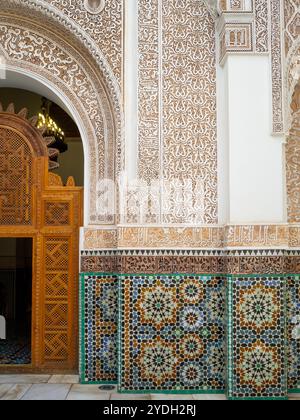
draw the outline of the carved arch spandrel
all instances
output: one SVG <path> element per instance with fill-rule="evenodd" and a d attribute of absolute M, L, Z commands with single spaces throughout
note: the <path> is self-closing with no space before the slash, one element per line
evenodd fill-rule
<path fill-rule="evenodd" d="M 95 224 L 115 224 L 114 214 L 100 215 L 97 206 L 97 183 L 104 178 L 114 180 L 116 176 L 124 167 L 124 145 L 122 139 L 122 111 L 120 103 L 120 96 L 116 89 L 116 85 L 109 78 L 110 71 L 103 66 L 99 69 L 99 63 L 71 32 L 57 22 L 53 26 L 48 24 L 50 17 L 41 16 L 35 11 L 29 18 L 28 14 L 16 16 L 13 9 L 1 17 L 2 10 L 0 14 L 0 35 L 2 50 L 6 58 L 7 66 L 10 70 L 16 69 L 43 79 L 50 89 L 55 88 L 76 111 L 80 125 L 84 132 L 82 136 L 85 144 L 85 163 L 88 170 L 90 183 L 86 179 L 86 200 L 88 204 L 89 214 L 86 215 L 86 223 Z M 57 58 L 53 63 L 52 56 Z"/>

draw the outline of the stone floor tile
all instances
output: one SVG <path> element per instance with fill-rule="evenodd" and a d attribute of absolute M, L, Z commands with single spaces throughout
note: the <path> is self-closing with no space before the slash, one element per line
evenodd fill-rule
<path fill-rule="evenodd" d="M 0 399 L 5 396 L 5 395 L 13 386 L 13 384 L 0 384 Z"/>
<path fill-rule="evenodd" d="M 67 400 L 109 400 L 110 398 L 110 393 L 99 390 L 99 385 L 73 385 L 71 388 L 67 398 Z"/>
<path fill-rule="evenodd" d="M 20 400 L 31 387 L 33 385 L 29 384 L 14 384 L 10 390 L 0 399 L 3 400 Z"/>
<path fill-rule="evenodd" d="M 64 400 L 66 399 L 72 385 L 62 384 L 34 384 L 24 396 L 21 400 Z"/>
<path fill-rule="evenodd" d="M 300 400 L 300 394 L 289 394 L 289 400 Z"/>
<path fill-rule="evenodd" d="M 27 375 L 23 374 L 17 375 L 8 375 L 2 374 L 4 375 L 0 375 L 0 384 L 4 384 L 8 383 L 13 384 L 35 384 L 46 383 L 50 380 L 50 375 Z"/>
<path fill-rule="evenodd" d="M 77 375 L 52 375 L 49 380 L 48 383 L 51 384 L 78 384 L 79 382 L 79 376 Z"/>

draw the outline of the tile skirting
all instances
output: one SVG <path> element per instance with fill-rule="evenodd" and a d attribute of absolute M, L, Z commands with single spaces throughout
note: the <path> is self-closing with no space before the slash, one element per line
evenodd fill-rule
<path fill-rule="evenodd" d="M 118 383 L 120 393 L 175 393 L 190 392 L 195 393 L 222 392 L 226 386 L 229 399 L 279 399 L 286 398 L 288 389 L 296 389 L 300 378 L 300 366 L 296 361 L 300 343 L 291 339 L 293 326 L 290 319 L 298 313 L 294 310 L 300 307 L 298 290 L 300 275 L 279 275 L 275 273 L 267 275 L 252 274 L 244 275 L 204 274 L 198 275 L 185 273 L 155 274 L 82 273 L 81 281 L 81 382 L 95 384 Z M 224 383 L 211 386 L 200 381 L 193 387 L 185 387 L 174 373 L 181 370 L 172 369 L 174 380 L 156 382 L 144 366 L 138 364 L 145 358 L 138 353 L 153 347 L 152 351 L 164 348 L 163 344 L 164 340 L 176 354 L 181 352 L 177 348 L 184 340 L 184 330 L 180 324 L 175 328 L 176 322 L 180 322 L 180 314 L 185 310 L 200 309 L 202 303 L 207 309 L 212 302 L 205 292 L 202 298 L 194 297 L 194 303 L 182 303 L 181 290 L 188 283 L 198 282 L 202 287 L 218 277 L 222 285 L 219 290 L 225 295 L 224 302 L 212 307 L 227 309 L 224 321 L 224 330 L 219 338 L 219 348 L 224 347 L 223 360 L 225 371 Z M 278 336 L 288 344 L 278 346 L 278 352 L 273 354 L 281 371 L 277 376 L 278 382 L 263 392 L 261 388 L 243 393 L 245 378 L 241 380 L 241 369 L 237 383 L 243 388 L 235 390 L 234 379 L 238 376 L 235 369 L 240 356 L 233 355 L 229 340 L 231 339 L 233 330 L 237 331 L 234 323 L 241 318 L 235 311 L 239 311 L 243 300 L 239 297 L 232 306 L 233 288 L 240 284 L 243 290 L 243 282 L 247 283 L 250 298 L 256 294 L 261 295 L 270 306 L 269 288 L 278 292 L 278 306 L 285 315 L 276 317 L 275 327 L 270 326 L 269 330 L 276 329 Z M 169 301 L 175 303 L 174 314 L 165 320 L 166 331 L 152 318 L 142 318 L 142 305 L 149 305 L 149 295 L 157 296 L 166 294 L 167 290 L 172 290 Z M 116 295 L 107 287 L 108 283 L 115 290 L 117 286 L 118 296 L 109 301 L 111 310 L 115 298 L 115 309 L 108 313 L 117 315 L 114 327 L 110 329 L 105 342 L 99 333 L 107 320 L 101 311 L 108 307 L 105 303 L 96 309 L 99 296 L 103 300 L 105 286 L 107 297 Z M 268 346 L 264 344 L 269 334 L 262 331 L 260 325 L 252 327 L 254 342 L 249 346 L 249 354 L 263 348 L 263 353 L 268 354 L 268 348 L 272 348 L 272 343 Z M 114 367 L 110 363 L 110 372 L 103 370 L 106 360 L 117 360 Z M 208 335 L 215 331 L 214 324 L 202 315 L 208 324 Z M 207 373 L 212 363 L 205 362 L 202 355 L 202 366 Z M 178 332 L 179 336 L 168 337 L 172 328 Z M 99 331 L 95 334 L 92 326 L 97 322 Z M 284 375 L 288 376 L 288 384 L 282 383 Z M 148 325 L 149 331 L 140 331 L 139 325 L 144 328 Z M 202 335 L 193 333 L 188 335 L 198 338 Z M 135 340 L 139 343 L 137 347 L 130 345 Z M 107 345 L 110 338 L 115 347 Z M 196 367 L 191 362 L 187 369 Z M 283 330 L 283 325 L 287 324 L 287 330 Z M 238 340 L 244 340 L 239 333 Z M 226 365 L 226 359 L 233 361 Z M 163 294 L 161 288 L 166 288 Z M 91 299 L 92 303 L 85 300 Z M 235 350 L 239 347 L 234 345 Z"/>

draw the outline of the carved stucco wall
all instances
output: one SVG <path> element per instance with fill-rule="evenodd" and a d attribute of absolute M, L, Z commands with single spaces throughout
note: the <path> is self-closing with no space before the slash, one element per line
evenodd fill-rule
<path fill-rule="evenodd" d="M 284 5 L 284 50 L 286 59 L 284 73 L 285 81 L 286 103 L 286 117 L 289 130 L 286 147 L 287 186 L 288 219 L 289 223 L 300 224 L 300 129 L 300 39 L 299 35 L 300 23 L 300 5 L 298 1 L 290 0 L 285 0 Z"/>
<path fill-rule="evenodd" d="M 160 200 L 152 207 L 159 208 L 158 215 L 146 214 L 143 223 L 217 223 L 217 151 L 216 128 L 216 92 L 215 27 L 214 22 L 204 2 L 195 0 L 139 0 L 139 158 L 138 162 L 139 176 L 148 184 L 156 180 L 171 181 L 172 193 L 168 195 L 166 184 L 160 186 Z M 195 202 L 202 187 L 202 195 L 195 215 L 187 209 L 184 211 L 175 189 L 189 180 L 191 181 L 190 198 Z M 133 209 L 128 218 L 132 221 L 138 221 Z"/>
<path fill-rule="evenodd" d="M 90 36 L 103 53 L 120 85 L 122 80 L 122 8 L 123 0 L 105 0 L 105 6 L 100 13 L 93 15 L 91 14 L 85 9 L 83 0 L 46 0 L 47 3 L 53 6 L 79 26 L 84 33 Z"/>
<path fill-rule="evenodd" d="M 283 125 L 283 92 L 287 92 L 287 104 L 292 95 L 295 70 L 298 64 L 299 39 L 297 29 L 298 3 L 294 0 L 285 1 L 286 59 L 283 73 L 280 32 L 282 18 L 279 0 L 238 2 L 224 2 L 216 9 L 211 1 L 212 17 L 202 0 L 167 0 L 139 0 L 139 101 L 139 175 L 148 182 L 160 176 L 167 180 L 175 176 L 181 181 L 188 172 L 194 180 L 199 176 L 205 179 L 203 190 L 204 208 L 200 208 L 198 223 L 217 223 L 217 202 L 215 100 L 215 87 L 214 20 L 225 11 L 232 15 L 244 13 L 251 15 L 251 51 L 257 54 L 271 54 L 273 89 L 273 116 L 274 132 L 281 132 Z M 90 223 L 95 225 L 104 223 L 115 224 L 115 219 L 109 215 L 100 218 L 97 213 L 96 183 L 104 174 L 114 178 L 116 173 L 124 168 L 124 143 L 122 139 L 122 111 L 121 107 L 122 87 L 122 0 L 107 0 L 104 10 L 98 15 L 90 15 L 85 9 L 82 1 L 76 0 L 7 0 L 1 10 L 1 37 L 8 63 L 39 73 L 58 87 L 75 105 L 79 112 L 88 135 L 91 179 L 90 192 Z M 185 223 L 188 215 L 180 213 L 180 205 L 174 200 L 169 203 L 169 212 L 163 215 L 161 211 L 165 200 L 160 196 L 156 206 L 160 207 L 159 217 L 147 214 L 142 223 Z M 221 19 L 227 32 L 227 40 L 231 40 L 233 44 L 224 45 L 225 53 L 244 53 L 238 41 L 248 39 L 239 37 L 238 24 L 231 28 L 231 23 Z M 31 43 L 43 46 L 39 57 L 39 49 L 23 51 L 24 45 Z M 131 223 L 139 222 L 134 211 L 123 221 Z M 56 69 L 49 59 L 53 51 L 59 58 Z M 66 68 L 71 69 L 70 77 L 66 77 Z M 202 83 L 191 83 L 196 79 Z M 79 94 L 78 83 L 82 86 Z M 134 201 L 137 194 L 133 191 Z M 180 131 L 180 138 L 175 136 Z"/>
<path fill-rule="evenodd" d="M 115 179 L 116 174 L 122 170 L 124 165 L 124 148 L 122 138 L 121 72 L 122 66 L 122 1 L 108 1 L 104 12 L 98 15 L 87 14 L 81 1 L 66 1 L 12 0 L 1 4 L 0 28 L 1 48 L 6 58 L 6 63 L 13 68 L 22 68 L 34 75 L 41 75 L 49 84 L 55 86 L 76 108 L 85 131 L 85 140 L 88 144 L 90 182 L 88 187 L 89 213 L 88 221 L 92 224 L 112 224 L 116 221 L 114 215 L 108 214 L 99 215 L 97 185 L 102 178 Z"/>
<path fill-rule="evenodd" d="M 299 34 L 300 26 L 300 5 L 298 1 L 294 0 L 285 0 L 284 5 L 284 37 L 283 41 L 284 45 L 285 60 L 284 73 L 284 78 L 286 102 L 285 104 L 286 108 L 287 127 L 290 127 L 292 120 L 292 110 L 290 106 L 293 99 L 295 88 L 299 81 L 300 77 L 300 38 Z"/>
<path fill-rule="evenodd" d="M 289 134 L 286 145 L 286 160 L 287 192 L 287 197 L 288 219 L 289 223 L 300 223 L 300 154 L 300 108 L 294 113 L 292 124 L 292 127 Z"/>

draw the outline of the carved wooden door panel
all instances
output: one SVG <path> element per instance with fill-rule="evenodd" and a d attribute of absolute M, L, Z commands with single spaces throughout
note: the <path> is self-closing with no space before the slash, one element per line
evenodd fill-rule
<path fill-rule="evenodd" d="M 31 365 L 21 366 L 0 366 L 0 371 L 53 372 L 74 372 L 78 366 L 78 282 L 79 260 L 79 229 L 82 223 L 82 203 L 83 189 L 75 186 L 73 179 L 69 178 L 67 185 L 63 186 L 60 177 L 48 171 L 48 154 L 46 145 L 40 132 L 30 122 L 20 116 L 0 110 L 0 237 L 27 237 L 33 239 L 32 312 L 32 326 Z"/>

